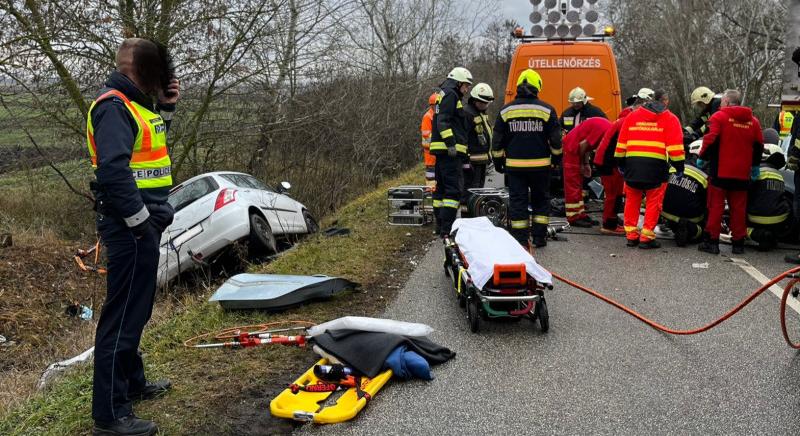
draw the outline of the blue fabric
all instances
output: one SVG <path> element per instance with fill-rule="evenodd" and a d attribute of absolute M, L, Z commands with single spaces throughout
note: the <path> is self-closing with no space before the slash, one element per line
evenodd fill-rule
<path fill-rule="evenodd" d="M 760 175 L 760 166 L 752 166 L 751 169 L 751 180 L 754 181 L 758 180 L 758 179 Z"/>
<path fill-rule="evenodd" d="M 708 162 L 702 159 L 698 158 L 696 161 L 696 164 L 697 168 L 703 169 L 707 166 Z"/>
<path fill-rule="evenodd" d="M 413 378 L 417 378 L 425 380 L 432 380 L 433 377 L 429 363 L 421 356 L 415 352 L 409 350 L 404 344 L 394 349 L 388 356 L 384 365 L 384 369 L 392 369 L 394 375 L 402 379 L 407 380 Z"/>

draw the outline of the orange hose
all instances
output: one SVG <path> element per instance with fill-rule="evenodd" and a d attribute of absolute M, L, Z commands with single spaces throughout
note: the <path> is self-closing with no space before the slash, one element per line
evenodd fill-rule
<path fill-rule="evenodd" d="M 687 330 L 680 330 L 672 329 L 649 319 L 632 309 L 594 290 L 553 273 L 553 277 L 562 282 L 599 299 L 625 312 L 653 328 L 662 332 L 675 335 L 692 335 L 704 332 L 713 328 L 720 324 L 741 310 L 770 287 L 792 274 L 800 272 L 800 267 L 795 267 L 776 276 L 755 291 L 737 305 L 732 309 L 719 318 L 708 324 L 699 328 Z M 800 281 L 795 278 L 789 282 L 785 288 L 781 301 L 780 314 L 781 322 L 784 338 L 791 348 L 800 349 L 800 345 L 791 341 L 788 334 L 785 317 L 787 298 L 794 284 Z"/>

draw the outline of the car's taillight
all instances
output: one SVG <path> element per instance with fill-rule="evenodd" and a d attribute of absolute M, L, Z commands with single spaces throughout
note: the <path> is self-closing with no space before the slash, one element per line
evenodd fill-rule
<path fill-rule="evenodd" d="M 235 195 L 237 191 L 233 189 L 226 188 L 221 190 L 218 195 L 216 201 L 214 211 L 218 210 L 226 205 L 231 203 L 235 201 L 236 197 Z"/>

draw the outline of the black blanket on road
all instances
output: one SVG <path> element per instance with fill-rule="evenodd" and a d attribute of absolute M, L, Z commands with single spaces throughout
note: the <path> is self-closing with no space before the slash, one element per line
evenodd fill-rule
<path fill-rule="evenodd" d="M 432 365 L 441 364 L 455 356 L 454 352 L 447 348 L 436 344 L 426 337 L 410 337 L 386 333 L 368 332 L 357 330 L 339 330 L 335 331 L 327 331 L 321 335 L 315 336 L 314 340 L 318 346 L 347 365 L 353 368 L 368 377 L 373 377 L 379 374 L 389 354 L 400 345 L 406 345 L 410 351 L 414 351 L 424 358 Z"/>

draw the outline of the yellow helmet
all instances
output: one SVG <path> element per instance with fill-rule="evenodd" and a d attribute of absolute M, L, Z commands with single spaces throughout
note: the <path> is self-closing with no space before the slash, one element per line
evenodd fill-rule
<path fill-rule="evenodd" d="M 542 81 L 541 77 L 538 72 L 532 69 L 525 69 L 519 76 L 517 82 L 517 86 L 527 83 L 535 88 L 540 91 L 542 90 Z"/>
<path fill-rule="evenodd" d="M 697 103 L 701 102 L 705 104 L 709 104 L 713 98 L 715 94 L 712 90 L 705 86 L 701 86 L 696 88 L 691 94 L 690 98 L 692 106 L 697 104 Z"/>

